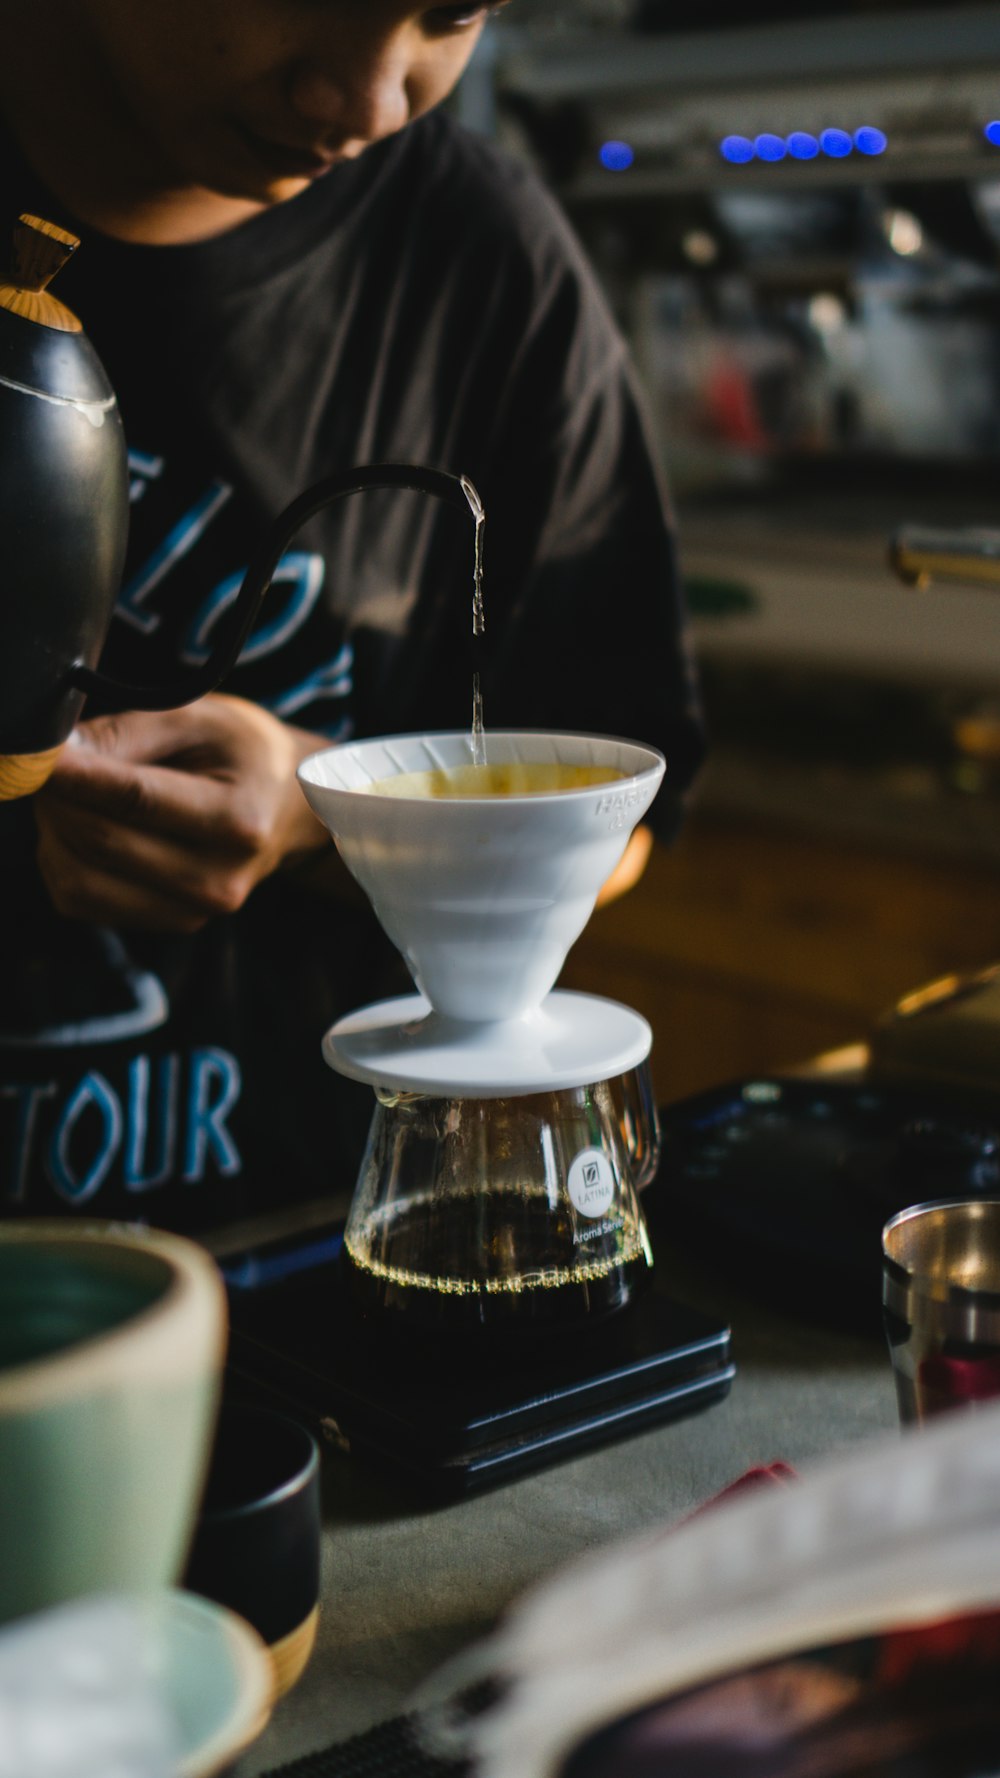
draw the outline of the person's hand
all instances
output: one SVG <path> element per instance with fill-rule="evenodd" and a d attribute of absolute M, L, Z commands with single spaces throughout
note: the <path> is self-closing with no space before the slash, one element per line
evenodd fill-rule
<path fill-rule="evenodd" d="M 628 841 L 624 852 L 615 869 L 605 881 L 597 895 L 595 906 L 601 908 L 633 889 L 644 873 L 652 852 L 654 841 L 652 830 L 641 824 L 635 828 Z"/>
<path fill-rule="evenodd" d="M 331 846 L 328 834 L 310 810 L 294 775 L 299 761 L 325 744 L 322 739 L 287 725 L 252 702 L 215 693 L 185 708 L 164 712 L 131 712 L 82 723 L 35 802 L 39 867 L 55 909 L 68 918 L 175 933 L 195 932 L 211 918 L 239 909 L 262 877 Z"/>

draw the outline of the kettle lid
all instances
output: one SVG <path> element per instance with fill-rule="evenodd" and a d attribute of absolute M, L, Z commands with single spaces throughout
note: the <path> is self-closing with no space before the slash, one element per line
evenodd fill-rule
<path fill-rule="evenodd" d="M 0 307 L 29 321 L 60 332 L 82 333 L 81 322 L 68 308 L 49 293 L 47 286 L 80 245 L 79 238 L 45 219 L 24 212 L 14 230 L 13 274 L 9 281 L 0 283 Z"/>

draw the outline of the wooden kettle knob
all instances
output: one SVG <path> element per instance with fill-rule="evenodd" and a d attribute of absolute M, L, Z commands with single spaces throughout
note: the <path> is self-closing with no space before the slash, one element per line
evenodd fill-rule
<path fill-rule="evenodd" d="M 0 755 L 0 803 L 35 793 L 45 783 L 54 768 L 62 748 L 61 744 L 51 749 L 31 754 Z"/>
<path fill-rule="evenodd" d="M 39 217 L 23 212 L 14 230 L 13 275 L 9 282 L 0 283 L 0 306 L 25 319 L 61 332 L 80 333 L 82 324 L 71 311 L 48 292 L 47 286 L 80 245 L 78 237 Z"/>

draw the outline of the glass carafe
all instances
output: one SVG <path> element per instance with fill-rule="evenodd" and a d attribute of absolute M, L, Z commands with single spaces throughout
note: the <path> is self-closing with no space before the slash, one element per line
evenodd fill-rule
<path fill-rule="evenodd" d="M 423 1094 L 379 1092 L 366 1150 L 345 1233 L 345 1260 L 353 1303 L 382 1333 L 446 1338 L 472 1336 L 475 1352 L 485 1344 L 505 1350 L 544 1330 L 579 1331 L 627 1305 L 648 1280 L 652 1257 L 638 1194 L 655 1169 L 658 1139 L 655 1106 L 644 1067 L 617 1081 L 501 1098 L 438 1098 Z"/>

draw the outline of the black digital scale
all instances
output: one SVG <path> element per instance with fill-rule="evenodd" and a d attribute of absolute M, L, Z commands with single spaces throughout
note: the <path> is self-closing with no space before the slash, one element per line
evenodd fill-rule
<path fill-rule="evenodd" d="M 443 1500 L 462 1496 L 703 1407 L 727 1394 L 734 1375 L 727 1326 L 670 1298 L 655 1280 L 634 1303 L 580 1334 L 540 1332 L 530 1348 L 504 1361 L 463 1358 L 460 1341 L 439 1349 L 433 1363 L 424 1347 L 404 1353 L 374 1339 L 370 1328 L 352 1317 L 343 1269 L 340 1225 L 223 1261 L 231 1316 L 229 1376 L 235 1390 L 279 1401 L 347 1453 L 388 1468 L 418 1493 Z"/>

